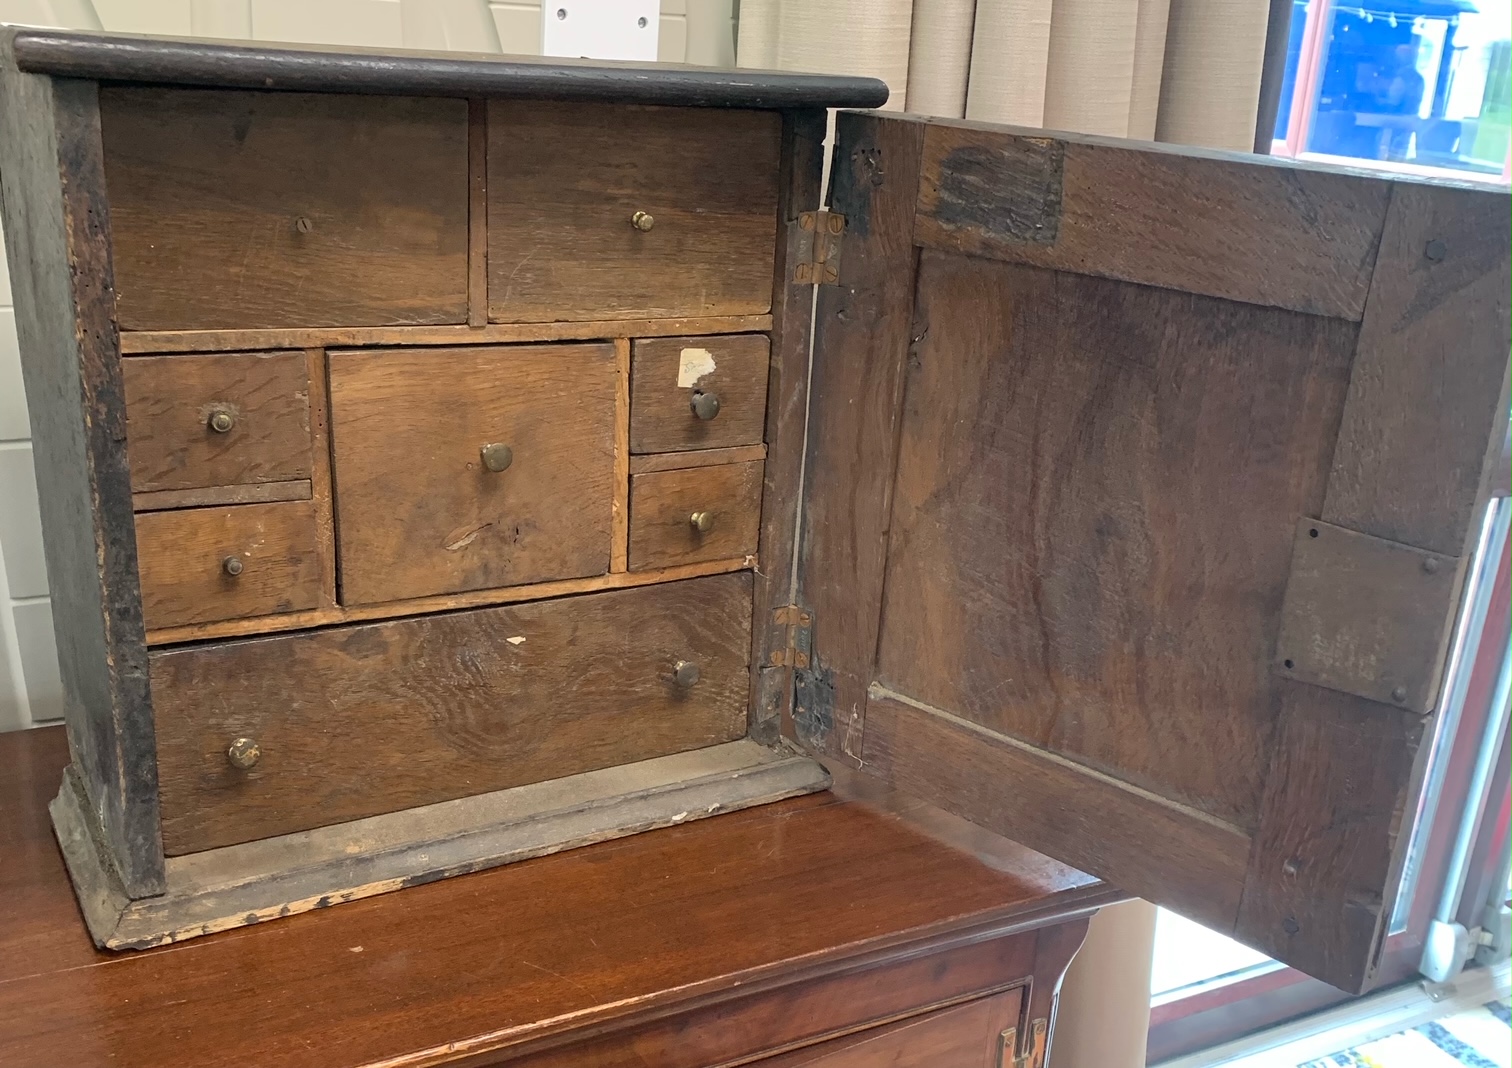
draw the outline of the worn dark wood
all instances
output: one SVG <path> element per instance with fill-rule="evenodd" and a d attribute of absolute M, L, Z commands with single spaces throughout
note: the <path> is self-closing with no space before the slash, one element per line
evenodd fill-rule
<path fill-rule="evenodd" d="M 611 536 L 611 573 L 624 573 L 628 568 L 630 463 L 631 381 L 632 351 L 630 338 L 616 338 L 614 342 L 615 350 L 615 395 Z"/>
<path fill-rule="evenodd" d="M 844 113 L 837 117 L 830 208 L 846 217 L 845 256 L 840 285 L 818 287 L 808 440 L 797 585 L 798 601 L 814 613 L 815 661 L 810 675 L 834 695 L 828 718 L 806 717 L 792 726 L 804 744 L 835 757 L 860 758 L 866 697 L 875 659 L 905 365 L 911 345 L 915 258 L 913 228 L 925 124 Z"/>
<path fill-rule="evenodd" d="M 213 621 L 296 611 L 319 606 L 327 567 L 322 557 L 315 506 L 310 500 L 142 513 L 136 517 L 143 610 L 146 626 L 152 630 Z M 225 562 L 234 557 L 240 563 L 241 573 L 230 575 Z"/>
<path fill-rule="evenodd" d="M 1362 317 L 1390 189 L 1386 181 L 1363 181 L 1345 172 L 1253 157 L 1068 135 L 1046 138 L 1041 131 L 944 123 L 928 125 L 916 233 L 921 245 L 1356 321 Z"/>
<path fill-rule="evenodd" d="M 769 338 L 762 335 L 738 335 L 721 337 L 688 337 L 641 340 L 634 342 L 632 368 L 632 413 L 630 445 L 635 454 L 723 448 L 761 443 L 766 419 L 767 383 L 770 354 Z M 720 404 L 718 413 L 711 421 L 697 418 L 690 407 L 693 392 L 714 393 Z M 702 371 L 706 358 L 713 370 Z"/>
<path fill-rule="evenodd" d="M 736 574 L 561 600 L 330 629 L 308 634 L 152 652 L 151 666 L 159 726 L 158 749 L 165 850 L 176 855 L 528 783 L 732 740 L 744 736 L 750 620 L 750 578 Z M 262 747 L 261 761 L 247 773 L 230 766 L 225 749 L 238 736 L 254 737 Z M 702 677 L 687 688 L 673 681 L 673 666 L 682 659 L 697 663 Z M 216 699 L 201 698 L 213 681 Z"/>
<path fill-rule="evenodd" d="M 1019 846 L 913 803 L 897 813 L 880 802 L 820 794 L 451 880 L 159 951 L 126 955 L 95 952 L 79 919 L 44 809 L 67 757 L 62 732 L 51 728 L 0 736 L 0 810 L 0 883 L 10 920 L 0 927 L 0 1061 L 18 1068 L 220 1068 L 255 1063 L 299 1067 L 490 1065 L 526 1055 L 530 1065 L 693 1068 L 739 1060 L 990 994 L 1036 974 L 1039 928 L 1060 923 L 1077 935 L 1089 910 L 1118 897 L 1106 887 Z M 263 1014 L 278 1026 L 227 1026 Z"/>
<path fill-rule="evenodd" d="M 613 345 L 578 345 L 343 351 L 329 353 L 335 495 L 343 604 L 359 604 L 608 573 L 610 567 L 616 371 Z M 479 449 L 487 443 L 504 443 L 514 451 L 511 466 L 497 473 L 483 467 Z"/>
<path fill-rule="evenodd" d="M 127 429 L 133 494 L 309 479 L 310 472 L 309 385 L 302 351 L 194 356 L 145 357 L 122 362 L 128 421 Z M 226 411 L 234 421 L 230 431 L 218 432 L 208 425 L 212 412 Z"/>
<path fill-rule="evenodd" d="M 753 556 L 757 550 L 761 518 L 762 462 L 755 462 L 640 474 L 631 477 L 630 495 L 629 570 L 639 571 L 700 561 Z M 712 512 L 712 528 L 705 532 L 695 528 L 690 519 L 697 512 Z"/>
<path fill-rule="evenodd" d="M 487 255 L 487 101 L 482 99 L 470 99 L 468 103 L 468 241 L 467 320 L 469 328 L 480 328 L 487 325 Z"/>
<path fill-rule="evenodd" d="M 131 35 L 22 28 L 10 31 L 18 61 L 24 71 L 101 80 L 356 93 L 412 93 L 462 97 L 499 95 L 526 98 L 708 107 L 768 108 L 880 107 L 889 98 L 886 83 L 874 78 L 752 70 L 704 68 L 680 64 L 618 63 L 447 52 L 377 50 L 282 43 L 272 47 L 245 42 L 190 39 L 153 39 Z"/>
<path fill-rule="evenodd" d="M 161 330 L 466 323 L 468 280 L 468 130 L 466 101 L 112 87 L 100 91 L 120 325 L 124 329 Z"/>
<path fill-rule="evenodd" d="M 768 451 L 765 444 L 700 451 L 640 455 L 630 457 L 629 470 L 632 475 L 648 472 L 678 470 L 764 460 Z"/>
<path fill-rule="evenodd" d="M 167 490 L 132 494 L 133 506 L 137 512 L 145 512 L 184 508 L 220 506 L 281 501 L 307 500 L 312 498 L 312 485 L 309 479 L 180 490 Z"/>
<path fill-rule="evenodd" d="M 784 114 L 779 179 L 777 250 L 772 285 L 773 326 L 767 380 L 764 481 L 759 556 L 769 563 L 756 571 L 753 619 L 752 681 L 750 725 L 752 736 L 767 742 L 777 741 L 784 716 L 790 717 L 793 689 L 791 664 L 772 664 L 773 653 L 787 647 L 788 629 L 774 622 L 775 611 L 794 599 L 798 516 L 801 498 L 810 368 L 813 287 L 793 282 L 802 232 L 797 221 L 801 213 L 819 205 L 828 115 L 819 109 Z"/>
<path fill-rule="evenodd" d="M 126 404 L 119 364 L 109 234 L 111 218 L 102 163 L 97 93 L 94 84 L 17 74 L 7 39 L 0 38 L 0 179 L 3 185 L 4 227 L 36 470 L 64 706 L 75 761 L 88 783 L 90 812 L 103 838 L 102 847 L 131 893 L 160 893 L 163 886 L 153 734 L 126 449 Z"/>
<path fill-rule="evenodd" d="M 765 112 L 616 107 L 492 98 L 489 103 L 488 218 L 489 319 L 502 323 L 614 318 L 759 314 L 770 309 L 778 192 L 781 116 Z M 631 224 L 636 211 L 651 214 L 655 225 L 645 233 Z"/>

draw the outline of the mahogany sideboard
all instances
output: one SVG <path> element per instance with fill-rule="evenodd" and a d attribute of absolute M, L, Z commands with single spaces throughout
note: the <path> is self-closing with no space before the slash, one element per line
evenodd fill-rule
<path fill-rule="evenodd" d="M 902 799 L 818 794 L 483 872 L 139 954 L 95 950 L 77 910 L 45 810 L 68 754 L 61 728 L 0 736 L 0 1064 L 9 1068 L 408 1068 L 508 1064 L 528 1068 L 703 1068 L 740 1063 L 773 1068 L 1012 1068 L 1041 1065 L 1051 1037 L 1056 987 L 1096 908 L 1122 896 L 1103 883 L 935 810 Z"/>

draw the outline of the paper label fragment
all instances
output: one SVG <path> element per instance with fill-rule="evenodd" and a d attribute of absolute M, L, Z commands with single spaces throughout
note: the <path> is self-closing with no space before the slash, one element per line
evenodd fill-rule
<path fill-rule="evenodd" d="M 702 348 L 681 348 L 677 384 L 679 388 L 692 388 L 704 377 L 716 369 L 715 361 L 710 351 Z"/>

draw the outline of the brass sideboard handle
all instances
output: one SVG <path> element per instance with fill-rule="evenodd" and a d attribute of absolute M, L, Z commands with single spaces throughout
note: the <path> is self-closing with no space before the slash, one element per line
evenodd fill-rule
<path fill-rule="evenodd" d="M 261 754 L 259 745 L 254 739 L 247 737 L 238 737 L 232 741 L 227 750 L 227 759 L 235 767 L 241 770 L 247 770 L 253 767 L 258 761 Z"/>
<path fill-rule="evenodd" d="M 233 578 L 240 575 L 244 570 L 244 562 L 238 555 L 229 555 L 224 558 L 222 562 L 222 568 L 225 574 Z"/>
<path fill-rule="evenodd" d="M 484 467 L 491 472 L 502 472 L 511 466 L 513 459 L 512 447 L 502 443 L 491 443 L 483 445 L 480 449 L 480 454 Z"/>
<path fill-rule="evenodd" d="M 705 421 L 714 419 L 719 413 L 721 404 L 718 395 L 712 392 L 696 391 L 691 396 L 690 407 L 696 418 Z"/>
<path fill-rule="evenodd" d="M 235 416 L 231 410 L 222 407 L 218 407 L 211 410 L 207 419 L 207 425 L 209 429 L 217 433 L 227 433 L 235 427 Z"/>
<path fill-rule="evenodd" d="M 678 660 L 674 666 L 673 677 L 678 686 L 688 689 L 698 683 L 701 677 L 701 670 L 696 662 L 685 660 Z"/>
<path fill-rule="evenodd" d="M 691 527 L 700 533 L 708 533 L 715 525 L 715 514 L 710 511 L 698 511 L 690 514 L 689 521 Z"/>
<path fill-rule="evenodd" d="M 633 215 L 631 221 L 634 228 L 642 232 L 649 232 L 653 228 L 655 221 L 652 215 L 644 211 L 636 211 Z"/>

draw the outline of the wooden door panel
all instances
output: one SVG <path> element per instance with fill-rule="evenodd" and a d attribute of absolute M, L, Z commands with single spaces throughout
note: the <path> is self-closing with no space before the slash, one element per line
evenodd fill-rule
<path fill-rule="evenodd" d="M 1500 194 L 1125 144 L 908 119 L 842 115 L 830 203 L 848 222 L 840 285 L 820 289 L 798 598 L 813 620 L 811 663 L 796 670 L 790 733 L 806 745 L 1239 938 L 1334 984 L 1357 990 L 1369 983 L 1393 897 L 1464 563 L 1483 500 L 1489 453 L 1505 437 L 1508 334 L 1508 197 Z M 1343 529 L 1326 555 L 1308 551 L 1310 522 Z"/>

